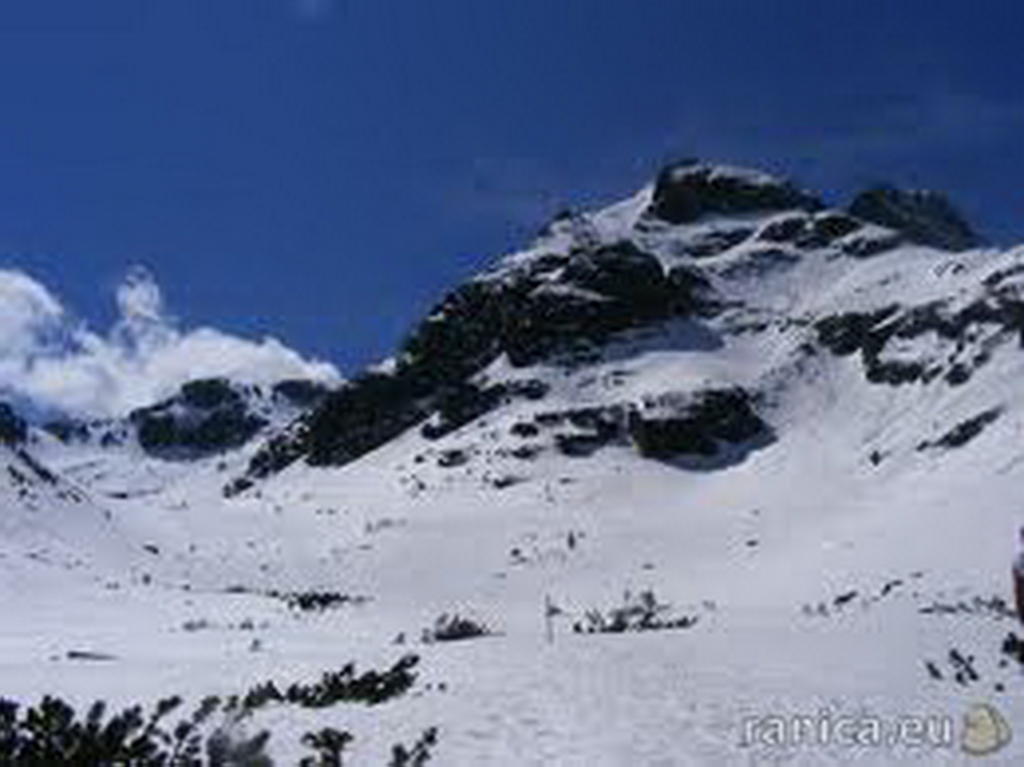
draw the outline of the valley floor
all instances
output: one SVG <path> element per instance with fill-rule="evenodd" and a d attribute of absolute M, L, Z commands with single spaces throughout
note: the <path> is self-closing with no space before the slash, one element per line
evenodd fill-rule
<path fill-rule="evenodd" d="M 352 764 L 384 764 L 392 742 L 411 743 L 429 725 L 440 729 L 433 763 L 441 765 L 636 765 L 1013 764 L 1024 758 L 1024 731 L 991 757 L 970 757 L 961 750 L 965 715 L 974 703 L 993 704 L 1013 728 L 1024 721 L 1024 672 L 999 649 L 1009 631 L 1023 632 L 992 598 L 1008 599 L 1014 525 L 1023 517 L 1011 505 L 1019 464 L 1008 454 L 995 466 L 982 450 L 948 454 L 945 464 L 905 462 L 895 469 L 828 462 L 830 454 L 794 437 L 725 470 L 701 474 L 638 459 L 627 449 L 610 448 L 585 461 L 537 461 L 530 480 L 496 493 L 471 472 L 408 469 L 401 441 L 378 452 L 370 464 L 329 472 L 295 467 L 256 495 L 229 503 L 216 522 L 204 523 L 203 487 L 188 487 L 189 505 L 175 501 L 175 488 L 112 505 L 128 539 L 144 543 L 144 531 L 160 531 L 158 553 L 146 552 L 119 576 L 58 571 L 34 560 L 0 559 L 4 602 L 0 657 L 3 696 L 30 703 L 49 692 L 83 704 L 100 697 L 117 704 L 238 692 L 261 680 L 309 681 L 354 659 L 359 668 L 386 667 L 407 651 L 421 656 L 417 683 L 408 695 L 377 707 L 341 705 L 315 712 L 274 705 L 258 713 L 249 727 L 272 729 L 271 751 L 281 765 L 299 761 L 301 732 L 325 725 L 356 733 Z M 773 744 L 765 718 L 792 716 L 877 719 L 886 728 L 906 717 L 951 717 L 952 740 L 924 745 Z M 692 627 L 616 634 L 575 633 L 589 610 L 607 611 L 648 588 L 677 615 L 698 618 Z M 330 589 L 368 598 L 320 612 L 299 612 L 264 594 L 268 590 Z M 495 633 L 471 640 L 423 643 L 420 633 L 445 611 L 471 615 Z M 977 674 L 957 681 L 952 649 L 968 659 Z M 546 636 L 545 597 L 560 608 Z"/>

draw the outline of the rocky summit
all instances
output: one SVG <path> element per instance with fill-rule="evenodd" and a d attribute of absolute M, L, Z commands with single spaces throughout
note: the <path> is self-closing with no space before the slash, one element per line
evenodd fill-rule
<path fill-rule="evenodd" d="M 860 354 L 867 382 L 895 385 L 940 377 L 954 385 L 965 381 L 1007 337 L 1018 337 L 1021 325 L 1018 291 L 994 266 L 1017 258 L 1010 253 L 986 255 L 992 271 L 974 282 L 974 297 L 916 297 L 886 288 L 884 281 L 871 294 L 859 283 L 890 269 L 900 284 L 918 269 L 927 284 L 938 269 L 967 283 L 973 270 L 949 259 L 982 242 L 944 196 L 879 187 L 857 194 L 849 205 L 830 206 L 792 182 L 763 172 L 689 160 L 666 166 L 651 185 L 621 203 L 593 212 L 565 212 L 552 221 L 528 249 L 502 258 L 480 274 L 449 292 L 411 332 L 389 365 L 358 376 L 262 445 L 244 474 L 227 484 L 226 493 L 235 494 L 300 459 L 319 466 L 352 462 L 418 424 L 427 438 L 438 438 L 517 401 L 543 401 L 555 370 L 578 376 L 588 365 L 604 370 L 615 356 L 631 356 L 630 348 L 744 347 L 755 360 L 753 376 L 720 380 L 710 389 L 686 380 L 660 382 L 650 396 L 670 401 L 714 402 L 717 412 L 729 411 L 744 427 L 719 429 L 703 416 L 649 422 L 641 400 L 608 396 L 599 403 L 615 423 L 634 423 L 635 429 L 606 427 L 591 439 L 633 442 L 642 456 L 712 455 L 720 445 L 764 438 L 772 431 L 760 418 L 781 351 L 789 367 L 801 365 L 818 353 Z M 931 336 L 953 343 L 949 354 Z M 851 286 L 836 294 L 836 283 Z"/>

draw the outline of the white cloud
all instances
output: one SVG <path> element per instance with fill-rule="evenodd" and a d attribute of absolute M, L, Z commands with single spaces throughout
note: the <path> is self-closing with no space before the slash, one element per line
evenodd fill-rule
<path fill-rule="evenodd" d="M 160 288 L 146 269 L 132 268 L 115 293 L 120 318 L 106 334 L 99 333 L 76 321 L 47 288 L 22 272 L 0 269 L 0 390 L 28 399 L 40 408 L 61 410 L 79 416 L 115 416 L 166 397 L 189 379 L 222 376 L 253 383 L 270 383 L 288 378 L 304 377 L 324 381 L 338 381 L 338 371 L 328 363 L 306 359 L 271 337 L 253 341 L 206 327 L 184 330 L 166 313 Z"/>

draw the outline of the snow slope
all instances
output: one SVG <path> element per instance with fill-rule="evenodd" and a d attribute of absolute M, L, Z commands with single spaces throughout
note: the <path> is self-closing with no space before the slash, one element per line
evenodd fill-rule
<path fill-rule="evenodd" d="M 351 727 L 357 736 L 353 764 L 381 764 L 389 744 L 438 725 L 437 764 L 486 765 L 1017 764 L 1024 755 L 1024 735 L 989 757 L 970 757 L 959 748 L 969 705 L 988 701 L 1014 726 L 1024 720 L 1024 679 L 999 646 L 1016 621 L 993 597 L 1010 600 L 1008 577 L 1024 466 L 1022 364 L 1017 308 L 1024 249 L 950 251 L 911 242 L 896 231 L 811 204 L 787 188 L 772 199 L 798 201 L 802 208 L 736 210 L 749 191 L 706 191 L 690 221 L 653 217 L 657 184 L 608 209 L 556 221 L 530 249 L 504 258 L 477 280 L 512 283 L 544 261 L 539 280 L 578 298 L 580 287 L 564 276 L 573 256 L 627 240 L 669 272 L 679 266 L 697 270 L 714 296 L 703 309 L 631 322 L 581 349 L 558 345 L 525 362 L 500 350 L 466 380 L 509 393 L 452 429 L 429 430 L 444 420 L 435 412 L 354 459 L 316 467 L 300 457 L 226 496 L 230 479 L 244 474 L 263 443 L 183 462 L 148 456 L 132 446 L 37 444 L 32 448 L 64 478 L 53 485 L 34 480 L 31 501 L 6 488 L 0 597 L 7 609 L 0 637 L 3 694 L 24 700 L 55 691 L 74 700 L 146 701 L 170 693 L 229 693 L 264 679 L 306 679 L 354 658 L 361 665 L 386 665 L 408 650 L 422 655 L 420 678 L 411 694 L 379 708 L 336 707 L 311 714 L 281 706 L 263 711 L 252 725 L 273 728 L 272 750 L 281 764 L 297 763 L 299 732 L 322 725 Z M 831 716 L 952 718 L 952 741 L 937 744 L 773 744 L 749 737 L 765 716 Z M 713 437 L 714 449 L 693 451 L 690 431 L 672 456 L 644 457 L 642 425 L 684 419 L 704 391 L 743 390 L 764 429 L 753 438 Z M 609 611 L 648 589 L 692 626 L 646 632 L 584 633 L 588 611 Z M 423 642 L 422 632 L 453 611 L 487 624 L 494 635 L 458 642 Z M 268 593 L 326 589 L 362 598 L 322 613 L 297 613 Z M 732 180 L 764 190 L 782 182 L 736 169 L 714 168 L 706 178 Z M 972 658 L 977 677 L 957 679 L 951 649 Z M 83 661 L 71 651 L 103 653 L 106 660 Z M 21 472 L 23 459 L 8 450 L 3 459 Z"/>

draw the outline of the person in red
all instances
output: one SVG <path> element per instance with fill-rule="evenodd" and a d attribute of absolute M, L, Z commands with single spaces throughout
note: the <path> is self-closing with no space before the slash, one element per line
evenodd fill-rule
<path fill-rule="evenodd" d="M 1020 550 L 1013 562 L 1013 573 L 1015 604 L 1018 617 L 1024 623 L 1024 527 L 1021 527 L 1019 532 L 1020 540 Z"/>

